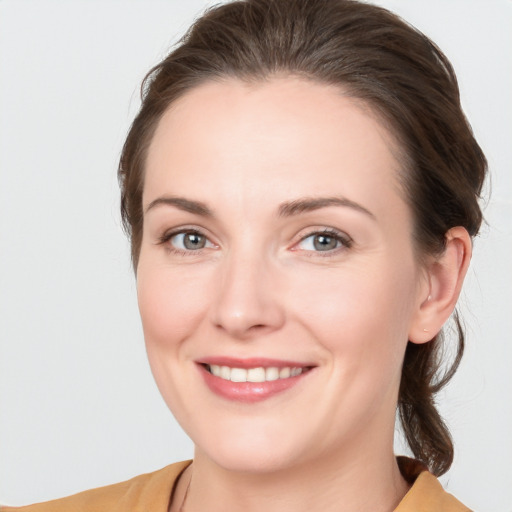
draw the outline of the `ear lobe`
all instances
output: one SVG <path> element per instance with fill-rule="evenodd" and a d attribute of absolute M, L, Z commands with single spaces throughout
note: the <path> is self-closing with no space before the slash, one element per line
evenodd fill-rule
<path fill-rule="evenodd" d="M 425 343 L 434 338 L 448 319 L 455 308 L 470 261 L 472 252 L 472 244 L 471 239 L 466 229 L 462 227 L 455 227 L 446 232 L 446 246 L 444 252 L 429 263 L 426 268 L 428 283 L 428 293 L 425 293 L 425 286 L 422 291 L 423 297 L 419 297 L 419 304 L 409 332 L 409 340 L 414 343 Z"/>

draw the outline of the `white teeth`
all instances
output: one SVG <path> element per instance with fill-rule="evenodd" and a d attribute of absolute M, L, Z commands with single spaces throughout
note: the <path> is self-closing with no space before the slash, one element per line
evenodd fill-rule
<path fill-rule="evenodd" d="M 216 376 L 220 376 L 221 374 L 221 367 L 217 365 L 211 365 L 210 368 L 212 374 Z"/>
<path fill-rule="evenodd" d="M 260 367 L 261 368 L 253 368 L 248 370 L 247 373 L 247 381 L 250 382 L 263 382 L 266 380 L 265 369 Z"/>
<path fill-rule="evenodd" d="M 224 379 L 225 380 L 230 380 L 231 371 L 230 367 L 226 366 L 222 366 L 221 368 L 220 377 Z"/>
<path fill-rule="evenodd" d="M 247 376 L 248 372 L 246 369 L 236 368 L 232 368 L 231 371 L 230 380 L 233 382 L 246 382 L 247 380 Z"/>
<path fill-rule="evenodd" d="M 279 369 L 275 367 L 269 367 L 268 369 L 267 367 L 265 374 L 265 378 L 267 381 L 271 381 L 279 379 Z"/>
<path fill-rule="evenodd" d="M 209 365 L 209 369 L 212 374 L 225 380 L 229 380 L 233 382 L 259 382 L 272 381 L 280 379 L 284 379 L 297 376 L 304 372 L 302 367 L 285 367 L 281 368 L 273 367 L 266 368 L 260 367 L 248 369 L 238 368 L 233 368 L 226 366 L 214 365 Z"/>
<path fill-rule="evenodd" d="M 281 368 L 279 372 L 279 376 L 281 379 L 284 378 L 289 378 L 291 374 L 291 369 L 288 367 L 284 367 L 286 368 Z"/>

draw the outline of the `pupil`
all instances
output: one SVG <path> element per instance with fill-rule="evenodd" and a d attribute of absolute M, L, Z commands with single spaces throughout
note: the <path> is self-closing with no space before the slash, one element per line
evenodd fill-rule
<path fill-rule="evenodd" d="M 323 251 L 330 250 L 336 248 L 337 241 L 334 237 L 323 235 L 317 235 L 314 240 L 314 246 L 316 250 Z"/>
<path fill-rule="evenodd" d="M 185 235 L 184 240 L 184 246 L 188 249 L 199 249 L 204 247 L 205 245 L 205 240 L 203 236 L 196 233 L 189 233 Z"/>

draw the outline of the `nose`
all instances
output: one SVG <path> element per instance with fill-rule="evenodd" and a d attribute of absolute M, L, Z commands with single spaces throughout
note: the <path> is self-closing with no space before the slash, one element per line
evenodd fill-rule
<path fill-rule="evenodd" d="M 223 268 L 219 273 L 218 290 L 211 311 L 211 319 L 215 327 L 222 330 L 233 338 L 244 340 L 270 333 L 283 326 L 285 319 L 285 313 L 282 297 L 279 291 L 279 274 L 266 259 L 256 255 L 233 255 L 223 262 Z"/>

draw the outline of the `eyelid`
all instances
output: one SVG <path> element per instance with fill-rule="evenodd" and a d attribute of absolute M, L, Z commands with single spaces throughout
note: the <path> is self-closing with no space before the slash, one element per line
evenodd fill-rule
<path fill-rule="evenodd" d="M 334 228 L 328 227 L 322 228 L 314 228 L 308 231 L 306 234 L 300 235 L 299 240 L 294 243 L 291 250 L 296 251 L 302 251 L 307 254 L 323 257 L 331 256 L 345 250 L 350 249 L 353 245 L 353 239 L 345 233 Z M 309 238 L 316 235 L 326 235 L 334 238 L 341 243 L 341 246 L 334 249 L 323 251 L 319 251 L 303 249 L 298 248 L 299 244 L 300 244 Z"/>
<path fill-rule="evenodd" d="M 194 250 L 185 250 L 174 247 L 169 241 L 174 237 L 181 234 L 188 234 L 193 233 L 205 237 L 207 241 L 216 249 L 219 245 L 212 241 L 211 237 L 205 233 L 203 229 L 196 226 L 180 226 L 165 231 L 162 235 L 158 237 L 156 244 L 159 245 L 166 245 L 167 250 L 175 254 L 188 255 L 197 255 L 201 253 L 206 249 L 210 249 L 213 247 L 205 247 Z"/>
<path fill-rule="evenodd" d="M 311 228 L 304 234 L 299 235 L 290 250 L 295 251 L 300 251 L 311 256 L 327 257 L 349 249 L 353 246 L 353 240 L 347 233 L 331 227 L 319 227 L 317 228 Z M 212 237 L 207 234 L 203 228 L 195 226 L 179 226 L 165 231 L 162 235 L 158 237 L 156 245 L 167 245 L 167 248 L 170 252 L 185 255 L 197 255 L 201 253 L 206 249 L 219 248 L 219 245 L 212 240 Z M 211 246 L 193 250 L 185 250 L 174 247 L 169 242 L 175 235 L 193 233 L 205 237 Z M 301 249 L 297 246 L 314 235 L 325 235 L 335 238 L 342 246 L 324 251 Z"/>

